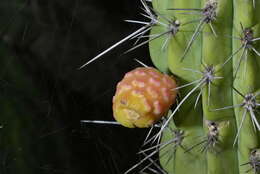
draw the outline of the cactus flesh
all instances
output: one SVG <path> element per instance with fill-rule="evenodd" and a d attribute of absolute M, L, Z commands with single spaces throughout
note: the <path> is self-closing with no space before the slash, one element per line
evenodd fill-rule
<path fill-rule="evenodd" d="M 180 89 L 181 101 L 177 107 L 179 111 L 174 110 L 158 133 L 163 134 L 161 142 L 166 142 L 177 136 L 166 128 L 170 126 L 174 129 L 183 131 L 182 146 L 176 146 L 173 151 L 171 146 L 166 147 L 160 151 L 160 163 L 168 173 L 197 173 L 218 174 L 260 173 L 258 150 L 260 141 L 259 134 L 260 129 L 258 108 L 260 104 L 259 81 L 257 75 L 260 68 L 259 39 L 260 1 L 240 0 L 229 1 L 225 0 L 204 0 L 200 1 L 180 0 L 153 0 L 153 7 L 158 19 L 168 25 L 172 25 L 169 20 L 179 20 L 178 32 L 168 37 L 167 44 L 161 54 L 155 54 L 153 49 L 158 50 L 161 40 L 154 40 L 150 42 L 150 50 L 152 59 L 155 65 L 163 71 L 167 68 L 177 77 L 179 86 L 190 86 Z M 153 27 L 151 33 L 155 34 L 167 29 L 167 27 L 158 25 Z M 160 61 L 167 60 L 167 64 L 162 68 Z M 162 59 L 157 55 L 165 55 Z"/>

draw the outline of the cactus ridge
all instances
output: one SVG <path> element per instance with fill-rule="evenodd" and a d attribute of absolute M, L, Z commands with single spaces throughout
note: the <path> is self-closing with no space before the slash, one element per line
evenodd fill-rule
<path fill-rule="evenodd" d="M 241 41 L 241 45 L 238 49 L 234 51 L 234 53 L 230 55 L 224 63 L 223 65 L 224 65 L 229 62 L 232 58 L 240 52 L 242 51 L 242 53 L 240 57 L 239 58 L 239 62 L 236 68 L 235 67 L 234 79 L 236 79 L 236 76 L 239 68 L 241 64 L 243 59 L 245 59 L 245 63 L 246 61 L 247 63 L 248 51 L 251 50 L 258 56 L 260 56 L 260 54 L 256 49 L 253 44 L 260 39 L 259 37 L 255 38 L 254 38 L 253 34 L 253 30 L 250 28 L 244 28 L 242 23 L 240 23 L 241 29 L 241 33 L 239 37 L 233 37 L 233 39 L 239 40 Z M 244 69 L 244 76 L 246 73 L 246 67 Z M 246 66 L 246 64 L 244 65 Z"/>
<path fill-rule="evenodd" d="M 212 22 L 216 20 L 217 14 L 216 15 L 217 2 L 212 0 L 207 2 L 204 8 L 191 8 L 187 9 L 181 8 L 170 8 L 170 10 L 193 11 L 198 12 L 201 16 L 199 20 L 195 20 L 195 22 L 198 22 L 199 22 L 190 40 L 187 45 L 183 54 L 181 57 L 181 61 L 183 61 L 184 58 L 188 52 L 191 48 L 193 43 L 198 36 L 202 31 L 206 23 L 207 24 L 209 25 L 212 32 L 215 36 L 216 38 L 217 36 L 217 34 L 212 24 Z M 194 15 L 193 13 L 185 13 L 188 14 Z M 188 23 L 194 22 L 194 21 L 189 21 Z"/>

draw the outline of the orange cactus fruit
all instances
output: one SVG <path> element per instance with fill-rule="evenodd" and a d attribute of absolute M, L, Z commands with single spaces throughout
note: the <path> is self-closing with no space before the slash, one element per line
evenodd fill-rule
<path fill-rule="evenodd" d="M 113 98 L 113 114 L 115 119 L 121 124 L 126 127 L 132 128 L 136 127 L 143 128 L 150 126 L 162 118 L 167 112 L 171 106 L 175 102 L 176 94 L 176 81 L 171 77 L 160 72 L 154 68 L 150 67 L 139 67 L 125 74 L 124 78 L 117 84 L 116 92 Z"/>

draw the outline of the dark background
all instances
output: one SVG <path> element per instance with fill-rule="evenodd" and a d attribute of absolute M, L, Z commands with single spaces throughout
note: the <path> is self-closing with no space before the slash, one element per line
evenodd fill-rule
<path fill-rule="evenodd" d="M 111 100 L 117 83 L 127 71 L 140 66 L 133 58 L 137 58 L 150 66 L 148 47 L 144 46 L 128 54 L 122 54 L 133 45 L 134 41 L 123 44 L 98 60 L 80 70 L 78 68 L 100 52 L 134 31 L 141 26 L 127 23 L 122 20 L 131 19 L 142 20 L 140 0 L 115 0 L 111 1 L 99 0 L 0 0 L 0 7 L 0 98 L 0 147 L 0 173 L 6 174 L 35 173 L 99 174 L 103 173 L 110 174 L 121 174 L 137 162 L 138 158 L 137 152 L 148 130 L 142 129 L 130 129 L 119 126 L 107 125 L 80 124 L 80 120 L 113 120 Z"/>

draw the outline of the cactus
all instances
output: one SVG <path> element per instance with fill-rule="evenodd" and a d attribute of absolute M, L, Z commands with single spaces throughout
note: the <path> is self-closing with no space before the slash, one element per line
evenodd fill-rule
<path fill-rule="evenodd" d="M 157 67 L 163 71 L 167 68 L 177 77 L 180 87 L 188 85 L 190 87 L 180 89 L 181 101 L 177 106 L 180 110 L 173 109 L 173 113 L 169 116 L 167 121 L 161 128 L 157 135 L 163 133 L 162 142 L 166 142 L 177 137 L 175 133 L 165 128 L 169 126 L 176 130 L 182 131 L 183 135 L 180 142 L 174 147 L 170 146 L 163 148 L 160 152 L 160 162 L 164 169 L 170 173 L 179 174 L 192 172 L 197 173 L 220 174 L 227 173 L 231 174 L 246 173 L 260 173 L 258 150 L 260 141 L 259 134 L 260 129 L 258 112 L 259 100 L 259 83 L 257 79 L 259 68 L 259 17 L 260 1 L 240 0 L 233 1 L 219 0 L 189 1 L 188 0 L 160 1 L 154 0 L 153 5 L 154 11 L 157 15 L 160 22 L 167 25 L 157 25 L 153 27 L 151 33 L 159 34 L 160 32 L 174 28 L 178 31 L 166 37 L 167 41 L 159 40 L 150 41 L 150 49 L 152 60 Z M 161 49 L 160 55 L 166 56 L 162 59 L 156 55 L 153 50 L 159 50 L 163 42 L 167 42 L 167 49 Z M 167 66 L 161 67 L 161 60 L 167 60 Z"/>
<path fill-rule="evenodd" d="M 145 168 L 155 164 L 154 153 L 159 152 L 159 160 L 162 167 L 156 166 L 162 173 L 177 174 L 195 173 L 206 174 L 235 174 L 250 173 L 255 174 L 260 173 L 260 139 L 259 135 L 260 125 L 259 121 L 260 91 L 260 84 L 257 76 L 260 66 L 260 30 L 258 22 L 260 21 L 260 2 L 256 0 L 236 0 L 232 1 L 226 0 L 152 0 L 152 6 L 147 5 L 147 1 L 141 0 L 145 16 L 150 22 L 128 21 L 129 22 L 145 24 L 144 26 L 94 58 L 91 62 L 123 42 L 132 38 L 142 38 L 146 31 L 150 30 L 149 39 L 136 45 L 126 52 L 131 51 L 149 42 L 150 55 L 154 64 L 161 72 L 173 74 L 178 84 L 178 88 L 174 88 L 180 95 L 179 101 L 171 110 L 160 126 L 159 130 L 155 135 L 145 142 L 151 142 L 152 146 L 139 152 L 145 155 L 143 159 L 125 173 L 128 173 L 145 161 L 151 162 Z"/>

